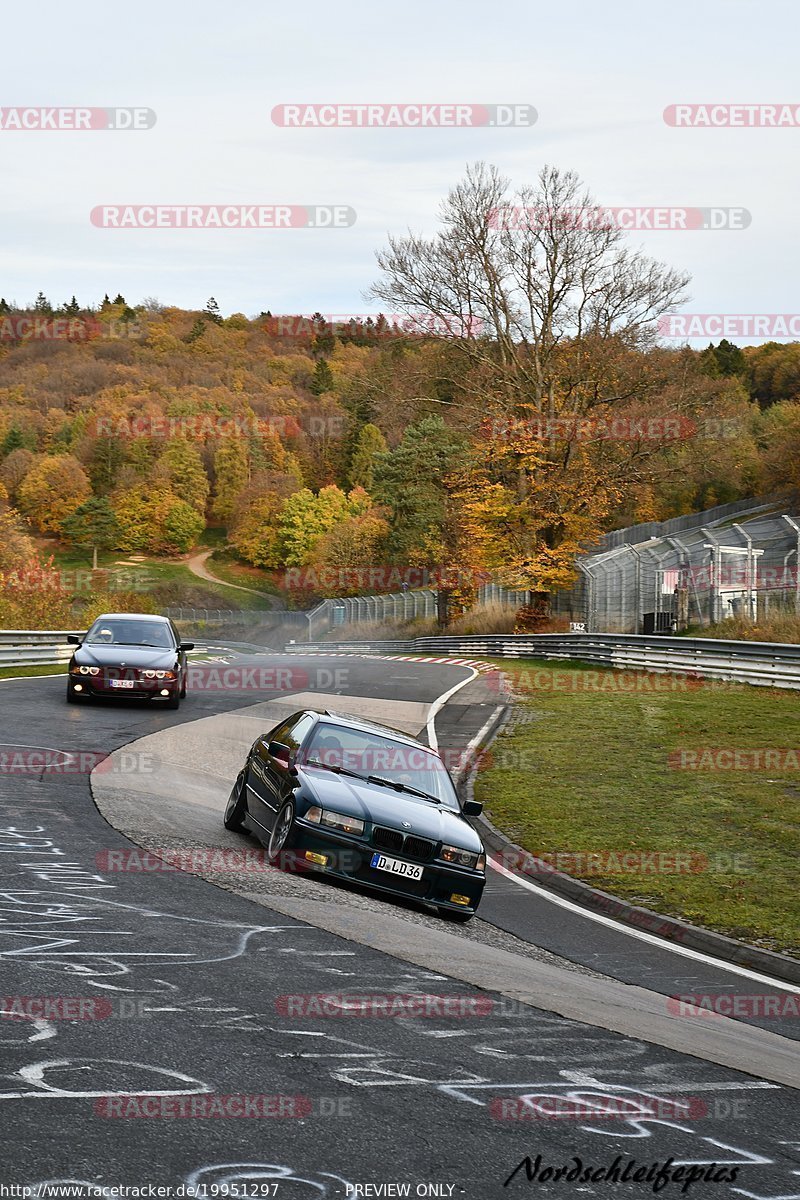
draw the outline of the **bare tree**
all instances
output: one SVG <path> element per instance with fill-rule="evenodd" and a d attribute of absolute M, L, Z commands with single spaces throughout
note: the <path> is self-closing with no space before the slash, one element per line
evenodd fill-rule
<path fill-rule="evenodd" d="M 487 401 L 506 414 L 521 416 L 552 409 L 554 391 L 559 385 L 563 398 L 565 346 L 571 374 L 566 383 L 573 413 L 627 398 L 632 394 L 604 395 L 596 380 L 597 346 L 607 340 L 630 347 L 650 344 L 657 317 L 684 301 L 688 277 L 624 246 L 624 234 L 606 217 L 575 174 L 545 165 L 535 186 L 521 187 L 509 201 L 509 182 L 493 167 L 479 162 L 470 168 L 441 206 L 442 229 L 430 239 L 414 235 L 390 239 L 388 248 L 377 255 L 383 278 L 370 289 L 370 296 L 386 302 L 392 311 L 431 314 L 454 335 L 455 357 L 469 361 L 469 374 L 458 373 L 460 387 L 480 398 L 479 408 L 485 415 Z"/>

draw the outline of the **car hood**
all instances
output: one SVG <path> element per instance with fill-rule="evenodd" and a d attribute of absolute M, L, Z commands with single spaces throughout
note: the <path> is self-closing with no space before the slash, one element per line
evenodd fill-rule
<path fill-rule="evenodd" d="M 322 806 L 343 814 L 438 842 L 445 842 L 473 852 L 480 852 L 483 848 L 478 834 L 459 813 L 413 795 L 317 768 L 307 767 L 299 769 L 300 777 L 307 790 Z M 403 821 L 411 823 L 412 829 L 403 828 Z"/>
<path fill-rule="evenodd" d="M 177 650 L 170 649 L 135 646 L 96 644 L 89 645 L 84 644 L 76 649 L 74 656 L 75 663 L 79 665 L 96 666 L 117 666 L 124 662 L 127 667 L 153 669 L 169 669 L 175 665 Z"/>

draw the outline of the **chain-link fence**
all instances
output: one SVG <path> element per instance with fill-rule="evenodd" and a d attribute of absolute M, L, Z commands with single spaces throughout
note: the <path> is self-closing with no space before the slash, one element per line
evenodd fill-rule
<path fill-rule="evenodd" d="M 308 613 L 308 635 L 310 639 L 334 628 L 354 624 L 397 624 L 419 619 L 432 619 L 439 615 L 437 590 L 423 588 L 394 593 L 326 599 Z M 495 584 L 485 584 L 478 589 L 477 604 L 497 604 L 507 607 L 517 608 L 526 602 L 527 593 L 507 590 Z"/>
<path fill-rule="evenodd" d="M 555 594 L 553 612 L 585 623 L 589 632 L 670 633 L 690 625 L 708 625 L 733 616 L 754 620 L 779 611 L 800 612 L 800 574 L 797 567 L 800 550 L 800 525 L 770 503 L 751 501 L 725 506 L 662 523 L 653 523 L 607 534 L 603 549 L 578 560 L 580 578 L 572 590 Z"/>

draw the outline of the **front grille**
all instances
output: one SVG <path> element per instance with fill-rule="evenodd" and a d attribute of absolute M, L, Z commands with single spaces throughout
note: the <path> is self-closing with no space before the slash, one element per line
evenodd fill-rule
<path fill-rule="evenodd" d="M 435 843 L 429 840 L 411 835 L 405 838 L 404 853 L 409 857 L 424 860 L 428 860 L 432 858 L 435 847 Z"/>
<path fill-rule="evenodd" d="M 398 831 L 381 827 L 374 827 L 372 835 L 372 844 L 379 848 L 396 852 L 401 851 L 403 844 L 403 834 Z"/>

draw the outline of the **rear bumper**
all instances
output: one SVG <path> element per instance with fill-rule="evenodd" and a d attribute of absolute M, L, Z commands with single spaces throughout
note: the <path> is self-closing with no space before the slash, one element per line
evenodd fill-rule
<path fill-rule="evenodd" d="M 473 913 L 477 910 L 485 885 L 485 875 L 475 870 L 453 867 L 434 861 L 414 864 L 422 867 L 422 880 L 416 881 L 371 867 L 371 859 L 375 853 L 385 853 L 361 841 L 338 835 L 298 818 L 295 826 L 296 834 L 294 848 L 286 854 L 294 856 L 296 869 L 311 870 L 390 893 L 399 897 L 415 899 L 455 911 Z M 324 865 L 305 858 L 306 851 L 324 856 L 328 859 Z M 453 895 L 466 899 L 467 903 L 452 900 Z M 402 858 L 408 863 L 416 860 Z"/>

